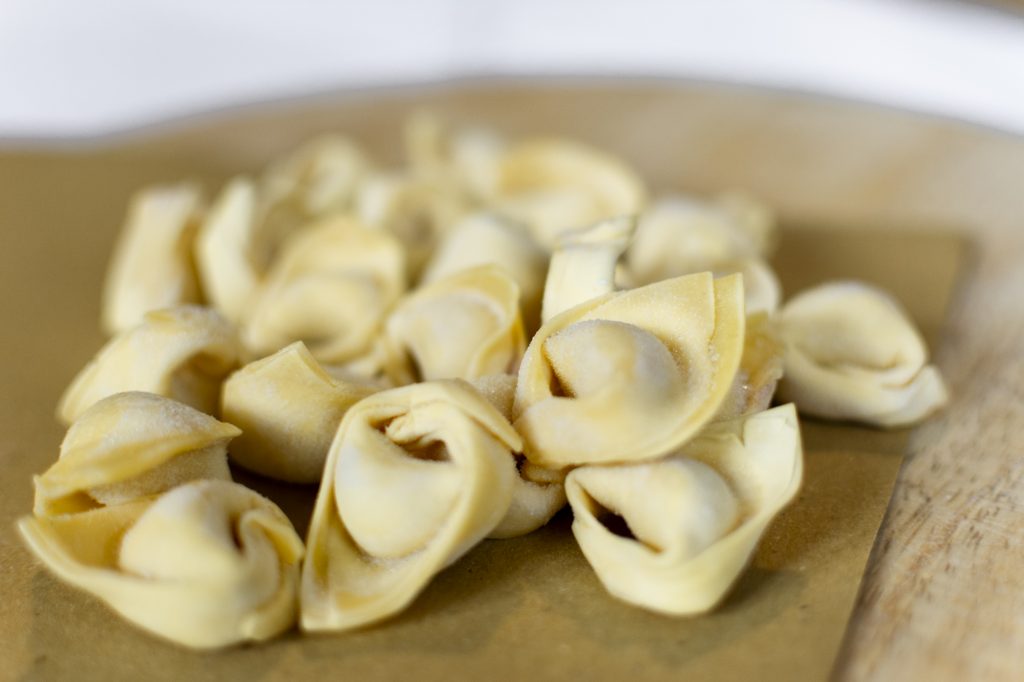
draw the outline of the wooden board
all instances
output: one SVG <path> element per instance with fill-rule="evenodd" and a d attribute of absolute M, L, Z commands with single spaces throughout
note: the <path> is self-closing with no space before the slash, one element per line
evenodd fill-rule
<path fill-rule="evenodd" d="M 600 671 L 604 677 L 677 678 L 689 672 L 821 679 L 832 663 L 866 555 L 906 444 L 905 435 L 811 424 L 806 430 L 809 478 L 803 499 L 774 527 L 752 568 L 722 611 L 703 621 L 666 621 L 609 601 L 567 538 L 564 519 L 536 536 L 506 543 L 487 543 L 438 579 L 409 613 L 386 625 L 346 638 L 285 639 L 269 646 L 204 657 L 179 651 L 144 636 L 35 568 L 9 531 L 12 518 L 30 509 L 29 473 L 44 468 L 54 457 L 61 433 L 49 415 L 62 387 L 102 342 L 97 327 L 99 280 L 129 190 L 147 182 L 190 176 L 212 183 L 239 169 L 250 169 L 314 131 L 344 128 L 393 160 L 398 154 L 396 130 L 410 104 L 429 104 L 467 120 L 492 122 L 510 133 L 536 131 L 571 134 L 607 146 L 632 160 L 661 188 L 749 188 L 811 230 L 788 233 L 789 289 L 823 276 L 867 274 L 897 289 L 935 340 L 962 242 L 945 234 L 946 226 L 963 226 L 977 243 L 976 258 L 939 345 L 939 363 L 952 381 L 954 404 L 945 415 L 913 433 L 907 463 L 836 672 L 846 679 L 1013 674 L 1022 664 L 1020 541 L 1012 536 L 1024 516 L 1019 449 L 1024 428 L 1019 388 L 1024 383 L 1021 236 L 1024 141 L 964 126 L 854 105 L 785 95 L 662 82 L 545 84 L 373 92 L 225 114 L 74 148 L 9 152 L 0 156 L 0 218 L 5 242 L 0 277 L 4 318 L 2 381 L 10 397 L 0 413 L 0 459 L 5 467 L 0 515 L 0 656 L 13 674 L 43 677 L 145 674 L 149 677 L 285 677 L 343 671 L 371 680 L 414 666 L 420 679 L 497 671 L 538 679 Z M 842 229 L 867 224 L 884 231 L 880 236 Z M 820 240 L 821 230 L 834 230 L 836 238 Z M 842 555 L 842 571 L 828 563 Z"/>

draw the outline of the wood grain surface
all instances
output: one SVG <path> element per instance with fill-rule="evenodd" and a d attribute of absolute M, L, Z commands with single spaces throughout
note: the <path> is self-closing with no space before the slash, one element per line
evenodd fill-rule
<path fill-rule="evenodd" d="M 469 106 L 483 121 L 498 113 L 509 132 L 534 129 L 536 120 L 563 121 L 549 132 L 577 134 L 629 150 L 646 149 L 640 169 L 644 175 L 663 179 L 666 185 L 712 191 L 727 187 L 746 187 L 801 223 L 942 226 L 969 234 L 973 255 L 937 347 L 937 362 L 953 388 L 950 408 L 915 431 L 834 672 L 839 680 L 1020 680 L 1024 674 L 1024 139 L 956 122 L 861 105 L 789 94 L 666 81 L 570 84 L 552 81 L 539 87 L 504 83 L 505 97 Z M 223 126 L 219 145 L 231 151 L 230 168 L 259 160 L 330 124 L 330 100 L 304 102 L 308 127 L 252 145 L 253 129 L 276 117 L 288 117 L 290 104 L 267 108 L 261 122 Z M 170 157 L 183 174 L 201 154 L 202 135 L 190 135 L 186 124 L 161 148 L 159 142 L 146 148 L 164 172 Z M 573 123 L 564 116 L 566 91 L 571 91 L 574 111 L 602 110 L 602 116 Z M 507 104 L 521 86 L 531 106 L 509 111 Z M 628 113 L 629 129 L 624 130 L 607 108 Z M 25 292 L 22 314 L 32 315 L 32 292 Z M 373 99 L 387 93 L 365 93 L 369 116 Z M 145 168 L 145 158 L 134 155 L 133 168 Z M 46 188 L 37 188 L 39 202 L 47 201 Z M 36 324 L 47 325 L 46 315 L 36 315 Z M 65 267 L 80 267 L 70 257 Z M 69 369 L 82 359 L 71 357 Z"/>

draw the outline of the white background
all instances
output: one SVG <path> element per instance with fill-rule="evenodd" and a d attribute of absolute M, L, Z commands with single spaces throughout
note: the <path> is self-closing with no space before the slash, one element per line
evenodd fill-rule
<path fill-rule="evenodd" d="M 1024 133 L 1024 18 L 968 3 L 913 0 L 739 0 L 711 2 L 658 2 L 651 0 L 477 0 L 433 0 L 382 2 L 176 0 L 172 2 L 0 0 L 0 137 L 69 137 L 104 133 L 218 107 L 355 85 L 431 80 L 463 74 L 666 74 L 811 90 L 941 114 Z"/>

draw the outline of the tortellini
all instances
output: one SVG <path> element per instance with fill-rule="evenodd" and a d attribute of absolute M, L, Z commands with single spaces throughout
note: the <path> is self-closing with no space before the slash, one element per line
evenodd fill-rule
<path fill-rule="evenodd" d="M 330 443 L 345 412 L 354 404 L 376 390 L 370 387 L 334 378 L 321 367 L 301 342 L 296 342 L 273 355 L 245 366 L 230 377 L 224 385 L 221 417 L 242 429 L 242 435 L 231 445 L 231 460 L 250 470 L 275 479 L 301 483 L 314 483 L 320 480 Z"/>
<path fill-rule="evenodd" d="M 275 245 L 272 236 L 267 234 L 260 219 L 260 207 L 256 186 L 250 179 L 238 177 L 227 184 L 212 205 L 196 238 L 195 247 L 196 264 L 206 297 L 225 317 L 234 323 L 239 323 L 247 312 L 265 271 Z"/>
<path fill-rule="evenodd" d="M 528 225 L 539 243 L 550 249 L 554 247 L 560 235 L 566 231 L 587 226 L 612 217 L 638 213 L 647 201 L 646 188 L 637 174 L 623 162 L 608 154 L 577 142 L 553 138 L 537 138 L 511 145 L 500 157 L 495 185 L 488 199 L 502 211 Z"/>
<path fill-rule="evenodd" d="M 495 538 L 510 538 L 527 534 L 546 524 L 566 503 L 564 488 L 565 472 L 547 469 L 531 463 L 520 453 L 514 451 L 518 474 L 513 486 L 512 500 L 505 516 L 488 537 Z M 507 418 L 511 421 L 515 392 L 516 377 L 508 374 L 497 374 L 483 377 L 472 382 L 473 387 L 478 391 Z"/>
<path fill-rule="evenodd" d="M 491 374 L 516 372 L 526 345 L 519 304 L 519 288 L 507 271 L 495 265 L 486 265 L 459 272 L 420 288 L 398 305 L 387 321 L 387 337 L 396 359 L 390 365 L 396 385 L 414 381 L 450 378 L 474 379 Z"/>
<path fill-rule="evenodd" d="M 482 127 L 453 128 L 437 116 L 428 112 L 416 112 L 410 119 L 405 128 L 405 140 L 409 165 L 415 176 L 436 186 L 445 187 L 473 201 L 479 201 L 493 192 L 498 180 L 500 159 L 507 147 L 507 142 L 495 132 Z"/>
<path fill-rule="evenodd" d="M 657 461 L 610 466 L 584 466 L 571 471 L 566 480 L 567 495 L 574 513 L 573 532 L 588 561 L 610 594 L 630 603 L 668 615 L 691 615 L 709 610 L 721 600 L 748 561 L 760 537 L 777 512 L 795 496 L 802 478 L 802 451 L 795 409 L 788 405 L 740 419 L 713 423 L 675 455 Z"/>
<path fill-rule="evenodd" d="M 507 138 L 486 129 L 453 127 L 425 113 L 412 118 L 405 130 L 406 167 L 381 166 L 344 135 L 321 135 L 256 174 L 231 178 L 207 209 L 199 187 L 188 182 L 145 189 L 134 199 L 108 272 L 102 310 L 104 328 L 116 333 L 61 397 L 57 416 L 70 425 L 57 462 L 35 480 L 34 515 L 18 524 L 29 546 L 60 578 L 101 598 L 126 618 L 155 634 L 190 647 L 209 648 L 272 637 L 297 622 L 306 631 L 346 631 L 390 618 L 411 604 L 433 576 L 487 538 L 513 538 L 539 529 L 570 502 L 579 546 L 610 593 L 643 608 L 674 615 L 698 614 L 721 602 L 775 514 L 796 494 L 803 466 L 794 406 L 769 409 L 777 389 L 810 414 L 887 426 L 913 423 L 946 402 L 946 389 L 919 336 L 899 306 L 876 289 L 852 283 L 825 285 L 796 297 L 780 311 L 781 287 L 768 262 L 778 237 L 771 209 L 739 193 L 706 199 L 668 194 L 650 204 L 645 183 L 624 161 L 582 143 L 560 138 Z M 305 547 L 275 504 L 232 482 L 228 461 L 263 476 L 300 485 L 320 482 Z"/>
<path fill-rule="evenodd" d="M 635 219 L 628 217 L 610 219 L 585 228 L 570 231 L 563 234 L 551 258 L 544 294 L 542 313 L 542 322 L 547 322 L 556 315 L 576 305 L 605 294 L 613 292 L 616 288 L 616 266 L 635 229 Z"/>
<path fill-rule="evenodd" d="M 326 135 L 313 139 L 286 157 L 272 164 L 262 178 L 262 188 L 265 194 L 271 198 L 271 203 L 282 203 L 288 200 L 293 204 L 298 220 L 314 218 L 350 209 L 360 183 L 372 170 L 372 164 L 366 155 L 347 137 L 339 135 Z"/>
<path fill-rule="evenodd" d="M 349 409 L 332 444 L 311 523 L 302 578 L 301 623 L 305 630 L 346 630 L 388 618 L 408 605 L 438 571 L 456 560 L 496 527 L 509 510 L 516 473 L 512 452 L 521 450 L 521 439 L 504 417 L 483 396 L 461 381 L 420 383 L 374 394 Z"/>
<path fill-rule="evenodd" d="M 371 356 L 386 314 L 405 290 L 405 257 L 400 243 L 386 232 L 370 228 L 349 217 L 341 216 L 327 219 L 307 229 L 288 243 L 276 262 L 244 326 L 243 339 L 248 350 L 258 356 L 270 354 L 295 341 L 303 341 L 316 359 L 325 364 L 352 364 Z"/>
<path fill-rule="evenodd" d="M 784 370 L 782 346 L 775 319 L 764 312 L 758 312 L 747 316 L 745 327 L 744 346 L 739 368 L 730 391 L 717 415 L 719 419 L 736 417 L 768 409 Z"/>
<path fill-rule="evenodd" d="M 735 193 L 707 201 L 678 196 L 665 197 L 655 202 L 641 215 L 634 240 L 626 254 L 625 261 L 630 277 L 641 285 L 687 274 L 708 271 L 722 274 L 743 273 L 748 313 L 759 311 L 775 312 L 781 299 L 781 289 L 775 274 L 764 260 L 774 243 L 774 220 L 766 207 Z"/>
<path fill-rule="evenodd" d="M 192 648 L 214 648 L 248 640 L 264 640 L 289 628 L 295 622 L 300 559 L 304 548 L 287 517 L 269 500 L 231 481 L 203 480 L 180 485 L 157 498 L 145 497 L 123 504 L 52 517 L 26 517 L 19 521 L 18 528 L 32 551 L 63 581 L 97 596 L 132 623 L 164 638 Z"/>
<path fill-rule="evenodd" d="M 378 173 L 369 177 L 360 185 L 355 204 L 356 213 L 363 222 L 393 234 L 403 245 L 407 259 L 408 273 L 412 281 L 418 279 L 423 268 L 441 239 L 469 210 L 469 203 L 462 196 L 409 175 L 397 173 Z"/>
<path fill-rule="evenodd" d="M 104 329 L 112 335 L 122 332 L 141 322 L 145 313 L 184 304 L 201 303 L 202 297 L 192 257 L 193 241 L 202 215 L 203 205 L 200 189 L 192 183 L 181 183 L 176 185 L 158 186 L 139 191 L 133 198 L 125 224 L 115 246 L 108 270 L 103 293 L 102 318 Z"/>
<path fill-rule="evenodd" d="M 199 232 L 195 247 L 196 262 L 206 294 L 212 304 L 234 323 L 240 323 L 247 316 L 260 287 L 282 244 L 316 220 L 353 207 L 355 194 L 370 171 L 369 161 L 355 145 L 342 136 L 325 136 L 313 140 L 292 154 L 272 164 L 259 182 L 243 176 L 232 179 L 217 198 Z"/>
<path fill-rule="evenodd" d="M 948 398 L 946 386 L 937 368 L 928 363 L 928 352 L 923 340 L 901 307 L 886 292 L 859 282 L 833 282 L 810 289 L 791 299 L 781 311 L 780 321 L 784 352 L 785 376 L 780 386 L 780 395 L 796 403 L 801 412 L 827 418 L 852 420 L 883 427 L 900 427 L 918 422 L 945 404 Z"/>
<path fill-rule="evenodd" d="M 551 470 L 532 464 L 519 454 L 516 461 L 518 475 L 514 481 L 511 500 L 508 510 L 496 527 L 488 534 L 489 538 L 504 539 L 522 536 L 532 532 L 548 523 L 557 512 L 565 506 L 566 498 L 564 486 L 565 472 Z"/>
<path fill-rule="evenodd" d="M 505 269 L 519 287 L 521 307 L 525 326 L 532 332 L 539 324 L 540 309 L 548 265 L 548 256 L 533 240 L 523 227 L 496 214 L 490 213 L 477 213 L 460 220 L 444 238 L 431 258 L 423 274 L 420 285 L 427 285 L 461 271 L 482 265 L 495 264 Z"/>
<path fill-rule="evenodd" d="M 166 396 L 185 403 L 199 410 L 213 414 L 217 410 L 221 382 L 239 363 L 239 349 L 235 329 L 214 310 L 196 306 L 183 306 L 175 308 L 147 313 L 140 324 L 113 338 L 75 378 L 60 400 L 58 416 L 67 425 L 100 399 L 123 391 L 144 391 Z"/>
<path fill-rule="evenodd" d="M 743 351 L 744 333 L 743 291 L 741 278 L 736 275 L 715 279 L 708 273 L 686 276 L 593 299 L 561 313 L 543 326 L 531 340 L 519 372 L 514 412 L 515 426 L 524 439 L 526 456 L 535 464 L 555 469 L 573 465 L 648 459 L 665 454 L 685 442 L 716 414 L 731 387 Z"/>
<path fill-rule="evenodd" d="M 230 479 L 225 451 L 228 441 L 240 434 L 239 429 L 173 400 L 145 392 L 124 392 L 105 398 L 83 413 L 69 429 L 62 443 L 58 461 L 34 480 L 36 492 L 34 510 L 39 517 L 84 511 L 99 506 L 117 504 L 164 491 L 186 481 L 201 478 Z"/>

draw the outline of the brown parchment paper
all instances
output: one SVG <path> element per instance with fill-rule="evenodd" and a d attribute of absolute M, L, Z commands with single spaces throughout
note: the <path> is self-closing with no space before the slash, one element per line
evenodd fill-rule
<path fill-rule="evenodd" d="M 299 637 L 295 632 L 268 644 L 209 654 L 191 653 L 148 636 L 109 612 L 99 601 L 63 586 L 36 564 L 15 535 L 13 521 L 31 509 L 31 477 L 54 461 L 62 433 L 53 416 L 56 400 L 68 382 L 104 341 L 98 330 L 98 302 L 103 270 L 131 190 L 147 183 L 192 177 L 214 187 L 230 173 L 249 170 L 316 130 L 348 130 L 385 158 L 398 159 L 400 120 L 414 106 L 426 104 L 465 120 L 491 123 L 511 133 L 527 131 L 571 134 L 607 146 L 634 162 L 657 188 L 724 189 L 701 176 L 683 177 L 672 159 L 701 153 L 701 137 L 719 134 L 712 120 L 696 131 L 671 125 L 711 93 L 665 85 L 643 89 L 549 83 L 533 86 L 486 85 L 373 92 L 233 112 L 83 144 L 0 152 L 0 381 L 4 394 L 0 415 L 0 679 L 351 680 L 549 679 L 634 680 L 824 679 L 833 664 L 871 547 L 889 498 L 909 435 L 804 420 L 805 483 L 798 500 L 772 525 L 751 565 L 719 611 L 702 618 L 677 620 L 646 613 L 608 597 L 572 540 L 567 512 L 528 538 L 485 542 L 435 580 L 407 612 L 381 626 L 342 636 Z M 788 294 L 829 278 L 856 277 L 884 286 L 902 300 L 935 348 L 965 246 L 953 232 L 917 226 L 839 224 L 829 215 L 787 221 L 776 262 Z M 304 533 L 315 490 L 238 476 L 279 502 Z M 714 177 L 727 176 L 728 159 L 714 157 Z M 775 182 L 786 183 L 787 164 L 781 155 Z"/>

